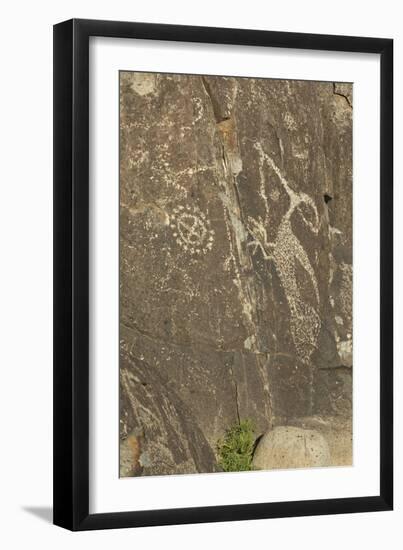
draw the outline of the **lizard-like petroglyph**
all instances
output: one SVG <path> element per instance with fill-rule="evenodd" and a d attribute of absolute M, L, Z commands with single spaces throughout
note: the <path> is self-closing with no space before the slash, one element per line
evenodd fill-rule
<path fill-rule="evenodd" d="M 321 324 L 320 318 L 317 311 L 319 304 L 319 293 L 316 275 L 306 252 L 292 229 L 291 218 L 294 212 L 298 211 L 304 222 L 316 236 L 319 230 L 319 218 L 315 202 L 306 194 L 292 189 L 270 156 L 265 152 L 260 144 L 254 144 L 259 154 L 261 166 L 265 163 L 273 170 L 289 198 L 289 207 L 282 219 L 278 229 L 276 237 L 272 243 L 268 241 L 267 232 L 264 222 L 261 218 L 257 220 L 248 216 L 248 230 L 253 239 L 247 246 L 253 247 L 253 255 L 260 248 L 264 260 L 273 261 L 285 293 L 290 311 L 290 329 L 297 353 L 304 362 L 308 362 L 316 346 Z M 314 291 L 316 302 L 316 307 L 304 301 L 297 281 L 296 272 L 297 261 L 308 274 Z M 313 216 L 312 220 L 306 218 L 301 206 L 307 207 Z M 268 211 L 267 199 L 262 192 L 262 196 L 266 202 L 266 210 Z"/>

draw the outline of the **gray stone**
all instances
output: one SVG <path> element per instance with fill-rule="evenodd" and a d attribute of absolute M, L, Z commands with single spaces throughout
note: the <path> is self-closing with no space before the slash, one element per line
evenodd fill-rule
<path fill-rule="evenodd" d="M 352 418 L 351 414 L 337 414 L 322 416 L 318 415 L 307 417 L 294 418 L 289 420 L 290 425 L 310 430 L 314 430 L 323 436 L 329 446 L 330 458 L 329 462 L 326 466 L 350 466 L 353 464 L 352 431 Z"/>
<path fill-rule="evenodd" d="M 314 430 L 309 430 L 291 426 L 279 426 L 263 435 L 256 448 L 253 458 L 253 468 L 260 470 L 302 468 L 329 466 L 331 461 L 328 443 L 320 433 Z"/>

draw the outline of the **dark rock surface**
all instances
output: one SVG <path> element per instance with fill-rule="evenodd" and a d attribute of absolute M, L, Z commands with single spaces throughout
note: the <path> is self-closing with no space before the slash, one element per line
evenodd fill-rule
<path fill-rule="evenodd" d="M 252 418 L 258 435 L 278 425 L 298 425 L 300 419 L 318 418 L 351 434 L 352 362 L 352 85 L 345 84 L 122 72 L 120 76 L 120 283 L 121 475 L 209 472 L 216 470 L 214 453 L 217 439 L 240 418 Z M 351 463 L 351 445 L 345 445 L 341 460 L 336 447 L 333 462 Z"/>

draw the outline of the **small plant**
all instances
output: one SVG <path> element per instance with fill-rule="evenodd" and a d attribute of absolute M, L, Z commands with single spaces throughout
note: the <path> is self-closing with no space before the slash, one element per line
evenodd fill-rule
<path fill-rule="evenodd" d="M 231 472 L 248 471 L 253 470 L 252 463 L 252 457 L 254 448 L 255 438 L 252 421 L 248 419 L 244 419 L 237 424 L 227 429 L 225 436 L 217 444 L 218 462 L 224 472 Z"/>

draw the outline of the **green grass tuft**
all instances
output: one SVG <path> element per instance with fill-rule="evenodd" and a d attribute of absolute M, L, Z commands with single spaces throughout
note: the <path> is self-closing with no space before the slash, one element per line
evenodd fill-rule
<path fill-rule="evenodd" d="M 255 441 L 254 427 L 250 419 L 240 420 L 240 423 L 233 426 L 228 429 L 224 437 L 217 443 L 218 462 L 224 472 L 230 472 L 249 471 L 253 470 L 252 463 L 252 458 Z"/>

